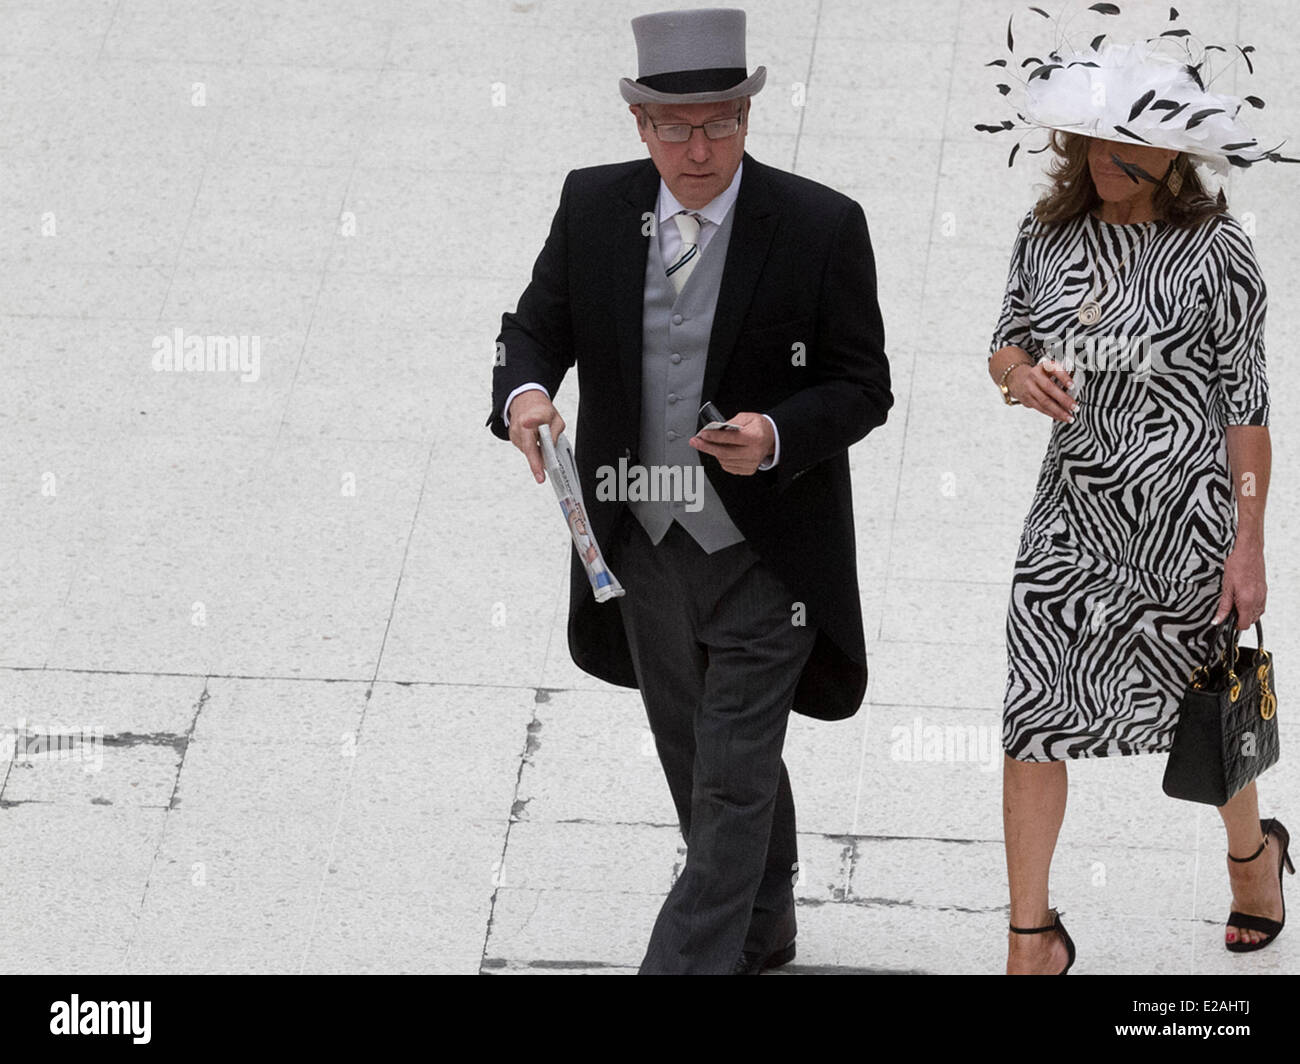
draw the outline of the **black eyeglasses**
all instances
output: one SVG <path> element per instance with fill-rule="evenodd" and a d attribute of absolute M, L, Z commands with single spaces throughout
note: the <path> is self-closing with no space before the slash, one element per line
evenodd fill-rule
<path fill-rule="evenodd" d="M 659 125 L 646 113 L 646 118 L 661 141 L 669 143 L 681 143 L 690 140 L 694 129 L 703 129 L 706 137 L 711 140 L 724 139 L 735 135 L 740 129 L 742 110 L 734 117 L 714 120 L 698 125 L 675 123 Z"/>

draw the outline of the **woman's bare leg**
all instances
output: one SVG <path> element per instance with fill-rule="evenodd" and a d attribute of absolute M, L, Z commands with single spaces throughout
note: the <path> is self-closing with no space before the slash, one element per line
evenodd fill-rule
<path fill-rule="evenodd" d="M 1046 926 L 1052 921 L 1048 907 L 1048 886 L 1051 861 L 1063 819 L 1067 796 L 1067 775 L 1065 762 L 1021 762 L 1004 755 L 1004 830 L 1010 897 L 1010 923 L 1023 928 Z M 1007 974 L 1057 974 L 1065 967 L 1069 954 L 1059 934 L 1021 935 L 1008 932 Z"/>
<path fill-rule="evenodd" d="M 1277 840 L 1270 837 L 1266 848 L 1256 860 L 1246 863 L 1227 861 L 1233 896 L 1232 909 L 1280 921 L 1284 914 L 1278 871 L 1279 857 Z M 1219 810 L 1227 831 L 1229 856 L 1248 857 L 1255 852 L 1263 838 L 1260 826 L 1256 783 L 1252 781 Z M 1251 944 L 1266 937 L 1263 932 L 1229 926 L 1225 933 L 1225 942 L 1243 941 Z"/>

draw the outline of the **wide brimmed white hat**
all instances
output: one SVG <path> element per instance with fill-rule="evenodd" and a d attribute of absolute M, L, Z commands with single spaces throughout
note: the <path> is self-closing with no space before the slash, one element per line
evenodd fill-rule
<path fill-rule="evenodd" d="M 1261 161 L 1297 162 L 1261 145 L 1240 116 L 1244 104 L 1263 109 L 1264 101 L 1255 96 L 1238 97 L 1211 91 L 1212 82 L 1227 68 L 1218 61 L 1241 62 L 1253 74 L 1252 46 L 1200 45 L 1186 29 L 1174 28 L 1154 37 L 1131 43 L 1107 42 L 1105 33 L 1097 36 L 1082 51 L 1064 45 L 1051 49 L 1044 58 L 1030 56 L 1017 63 L 1028 72 L 1014 101 L 1021 124 L 1008 120 L 975 126 L 985 132 L 1040 128 L 1180 151 L 1196 162 L 1222 174 L 1232 166 L 1247 167 Z M 1088 10 L 1103 15 L 1119 14 L 1117 4 L 1093 4 Z M 1012 70 L 1015 60 L 997 59 L 986 65 Z M 997 86 L 1004 97 L 1013 98 L 1012 86 L 1004 82 Z M 1008 50 L 1015 56 L 1014 36 L 1008 23 Z M 1021 144 L 1017 142 L 1007 161 L 1011 165 Z M 1048 144 L 1029 152 L 1045 151 Z M 1171 22 L 1179 15 L 1171 9 Z M 1044 16 L 1040 8 L 1029 9 Z"/>
<path fill-rule="evenodd" d="M 632 26 L 638 53 L 638 78 L 620 80 L 620 93 L 629 104 L 649 103 L 684 104 L 720 102 L 756 94 L 765 84 L 766 68 L 759 65 L 752 75 L 748 73 L 745 48 L 746 14 L 742 9 L 708 8 L 653 13 L 632 19 Z"/>

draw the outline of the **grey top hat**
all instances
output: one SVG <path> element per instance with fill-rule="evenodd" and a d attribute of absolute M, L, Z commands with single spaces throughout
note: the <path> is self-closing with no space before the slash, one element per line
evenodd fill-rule
<path fill-rule="evenodd" d="M 621 78 L 620 93 L 629 104 L 651 103 L 686 104 L 718 102 L 754 95 L 764 86 L 766 69 L 760 65 L 751 76 L 747 74 L 745 47 L 746 14 L 742 9 L 706 8 L 653 13 L 631 20 L 638 53 L 638 79 Z"/>

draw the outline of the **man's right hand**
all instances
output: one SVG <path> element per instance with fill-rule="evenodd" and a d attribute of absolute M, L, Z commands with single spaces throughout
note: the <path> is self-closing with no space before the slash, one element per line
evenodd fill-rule
<path fill-rule="evenodd" d="M 539 426 L 545 424 L 550 426 L 552 438 L 556 440 L 565 427 L 564 421 L 544 392 L 537 389 L 531 389 L 518 394 L 510 405 L 508 412 L 510 441 L 524 453 L 535 479 L 539 484 L 545 481 L 544 465 L 537 431 Z"/>

